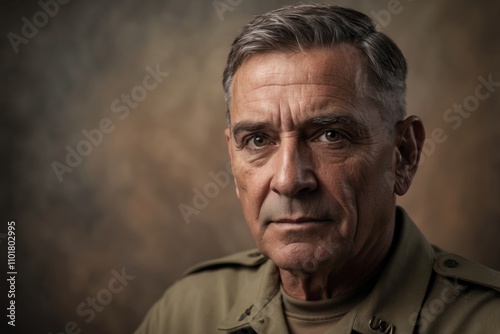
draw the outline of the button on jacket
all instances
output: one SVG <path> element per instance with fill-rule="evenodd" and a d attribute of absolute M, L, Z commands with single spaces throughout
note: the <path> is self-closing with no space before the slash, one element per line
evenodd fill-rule
<path fill-rule="evenodd" d="M 396 212 L 396 232 L 393 248 L 379 278 L 370 293 L 340 320 L 331 334 L 361 333 L 365 334 L 388 333 L 398 334 L 423 333 L 500 334 L 500 273 L 458 256 L 446 253 L 435 247 L 431 246 L 402 209 L 398 208 Z M 287 333 L 287 325 L 283 311 L 278 268 L 255 249 L 197 265 L 188 271 L 184 277 L 167 290 L 161 299 L 151 309 L 135 334 L 167 333 L 172 334 L 207 333 Z"/>

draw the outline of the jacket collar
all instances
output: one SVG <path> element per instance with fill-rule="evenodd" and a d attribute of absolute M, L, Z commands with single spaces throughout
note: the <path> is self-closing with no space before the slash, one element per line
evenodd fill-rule
<path fill-rule="evenodd" d="M 259 269 L 258 279 L 252 281 L 246 286 L 242 296 L 229 311 L 224 321 L 219 325 L 218 329 L 227 331 L 234 330 L 250 326 L 259 332 L 272 333 L 286 331 L 287 325 L 283 314 L 281 296 L 279 292 L 279 288 L 280 282 L 278 269 L 271 260 L 267 260 Z"/>
<path fill-rule="evenodd" d="M 392 253 L 371 293 L 353 310 L 356 314 L 352 328 L 361 333 L 391 333 L 398 334 L 413 333 L 419 311 L 423 302 L 432 272 L 432 268 L 435 256 L 434 251 L 432 247 L 408 216 L 404 210 L 398 207 L 396 211 L 396 222 L 397 234 L 395 238 Z M 382 322 L 386 324 L 385 328 L 379 327 Z"/>
<path fill-rule="evenodd" d="M 404 334 L 413 332 L 418 314 L 424 298 L 431 275 L 435 255 L 432 247 L 407 215 L 405 211 L 398 207 L 396 211 L 396 233 L 391 254 L 385 265 L 379 278 L 370 294 L 345 316 L 347 334 L 353 330 L 365 334 L 388 333 L 395 334 Z M 242 296 L 229 311 L 224 321 L 220 324 L 219 329 L 229 331 L 250 326 L 258 332 L 277 332 L 287 328 L 285 319 L 283 314 L 281 296 L 279 292 L 279 273 L 277 268 L 269 259 L 259 269 L 260 274 L 257 279 L 248 284 Z"/>

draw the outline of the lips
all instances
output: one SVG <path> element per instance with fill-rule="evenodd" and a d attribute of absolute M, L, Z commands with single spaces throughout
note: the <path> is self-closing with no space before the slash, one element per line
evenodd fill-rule
<path fill-rule="evenodd" d="M 288 218 L 284 218 L 273 220 L 272 219 L 271 223 L 280 224 L 294 224 L 315 223 L 323 223 L 328 221 L 328 220 L 312 217 L 301 217 L 299 218 L 293 218 L 295 219 Z"/>

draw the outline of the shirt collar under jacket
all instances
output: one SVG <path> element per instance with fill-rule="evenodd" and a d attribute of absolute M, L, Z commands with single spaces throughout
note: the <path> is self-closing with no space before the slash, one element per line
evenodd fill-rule
<path fill-rule="evenodd" d="M 379 278 L 372 291 L 341 320 L 342 326 L 336 326 L 336 330 L 340 327 L 345 331 L 335 333 L 349 334 L 354 330 L 364 334 L 387 333 L 412 333 L 415 325 L 415 314 L 418 314 L 424 299 L 431 275 L 435 255 L 432 247 L 404 211 L 399 206 L 396 210 L 396 220 L 397 228 L 392 252 Z M 220 330 L 231 331 L 251 327 L 258 333 L 282 333 L 287 331 L 286 321 L 283 313 L 278 268 L 269 260 L 258 269 L 261 273 L 258 279 L 248 284 L 243 295 L 230 310 L 225 319 L 219 326 Z"/>

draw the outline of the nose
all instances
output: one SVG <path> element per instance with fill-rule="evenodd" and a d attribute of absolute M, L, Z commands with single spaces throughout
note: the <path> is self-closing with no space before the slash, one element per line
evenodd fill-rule
<path fill-rule="evenodd" d="M 289 197 L 295 197 L 312 191 L 316 189 L 318 184 L 314 169 L 314 165 L 309 153 L 306 149 L 300 149 L 296 139 L 291 139 L 288 141 L 282 141 L 277 152 L 275 153 L 274 172 L 271 182 L 271 190 L 278 194 Z"/>

